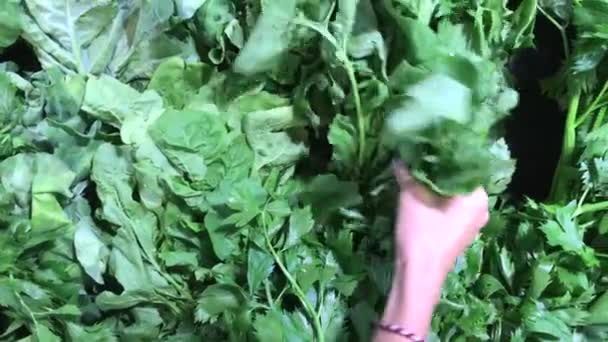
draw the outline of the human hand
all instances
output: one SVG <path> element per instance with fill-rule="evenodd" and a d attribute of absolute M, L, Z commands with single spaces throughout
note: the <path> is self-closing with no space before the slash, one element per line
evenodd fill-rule
<path fill-rule="evenodd" d="M 383 321 L 403 328 L 417 336 L 426 336 L 435 305 L 439 299 L 442 282 L 457 258 L 473 240 L 481 228 L 486 224 L 489 217 L 488 208 L 488 197 L 484 190 L 480 188 L 468 195 L 445 198 L 435 195 L 414 180 L 403 166 L 395 164 L 395 174 L 401 189 L 400 193 L 395 234 L 397 253 L 392 285 L 383 316 Z M 374 342 L 385 342 L 402 341 L 401 337 L 381 329 L 375 332 Z"/>
<path fill-rule="evenodd" d="M 454 263 L 456 259 L 472 242 L 479 231 L 487 222 L 489 217 L 488 208 L 488 196 L 483 189 L 479 188 L 470 194 L 447 198 L 443 198 L 433 193 L 417 182 L 404 167 L 395 163 L 395 174 L 401 189 L 399 197 L 399 201 L 395 236 L 397 252 L 397 263 L 417 262 L 432 263 L 447 273 Z"/>

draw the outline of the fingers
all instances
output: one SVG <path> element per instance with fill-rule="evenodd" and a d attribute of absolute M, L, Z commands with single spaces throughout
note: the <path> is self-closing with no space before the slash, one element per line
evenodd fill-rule
<path fill-rule="evenodd" d="M 446 211 L 456 214 L 456 216 L 468 213 L 474 215 L 478 212 L 480 216 L 476 221 L 481 222 L 479 226 L 483 226 L 487 221 L 489 216 L 488 211 L 488 195 L 482 187 L 478 188 L 470 194 L 455 196 L 449 199 L 446 199 L 436 195 L 423 186 L 418 183 L 401 161 L 395 160 L 393 163 L 394 174 L 402 192 L 402 195 L 407 197 L 411 196 L 428 206 L 445 208 Z"/>
<path fill-rule="evenodd" d="M 474 217 L 475 223 L 480 222 L 480 226 L 485 224 L 488 219 L 488 196 L 483 188 L 479 187 L 470 194 L 456 196 L 450 199 L 446 207 L 448 212 L 455 217 Z"/>
<path fill-rule="evenodd" d="M 393 166 L 395 177 L 399 185 L 402 190 L 410 187 L 415 184 L 415 181 L 407 169 L 401 161 L 395 160 L 393 162 Z"/>
<path fill-rule="evenodd" d="M 416 181 L 401 161 L 397 160 L 393 162 L 393 166 L 396 179 L 400 187 L 402 195 L 408 197 L 414 197 L 416 201 L 431 206 L 439 206 L 441 203 L 441 198 L 430 191 L 425 187 Z"/>
<path fill-rule="evenodd" d="M 471 193 L 466 195 L 458 195 L 451 198 L 447 204 L 451 210 L 470 210 L 476 208 L 487 208 L 488 204 L 488 195 L 482 187 L 479 187 Z"/>

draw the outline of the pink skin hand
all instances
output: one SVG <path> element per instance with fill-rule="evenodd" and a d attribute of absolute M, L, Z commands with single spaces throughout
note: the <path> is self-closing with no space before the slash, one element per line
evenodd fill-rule
<path fill-rule="evenodd" d="M 479 231 L 489 220 L 487 193 L 481 187 L 468 195 L 442 198 L 432 193 L 416 182 L 403 167 L 395 166 L 395 174 L 401 188 L 395 232 L 396 258 L 393 283 L 382 319 L 384 323 L 400 325 L 420 337 L 425 337 L 429 328 L 434 308 L 440 297 L 441 286 L 457 257 L 472 243 Z M 378 329 L 373 342 L 404 342 L 403 337 Z"/>

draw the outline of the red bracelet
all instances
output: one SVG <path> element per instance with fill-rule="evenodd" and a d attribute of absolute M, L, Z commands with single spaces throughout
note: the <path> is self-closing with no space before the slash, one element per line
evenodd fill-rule
<path fill-rule="evenodd" d="M 424 342 L 424 339 L 409 331 L 403 327 L 395 324 L 390 324 L 379 321 L 375 323 L 376 327 L 381 330 L 400 336 L 410 340 L 414 342 Z"/>

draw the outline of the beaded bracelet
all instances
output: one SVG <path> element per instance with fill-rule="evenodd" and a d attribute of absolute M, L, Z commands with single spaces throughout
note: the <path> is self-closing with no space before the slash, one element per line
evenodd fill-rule
<path fill-rule="evenodd" d="M 375 325 L 378 329 L 409 339 L 410 341 L 417 342 L 424 342 L 424 339 L 409 331 L 403 327 L 395 324 L 390 324 L 382 322 L 376 322 Z"/>

